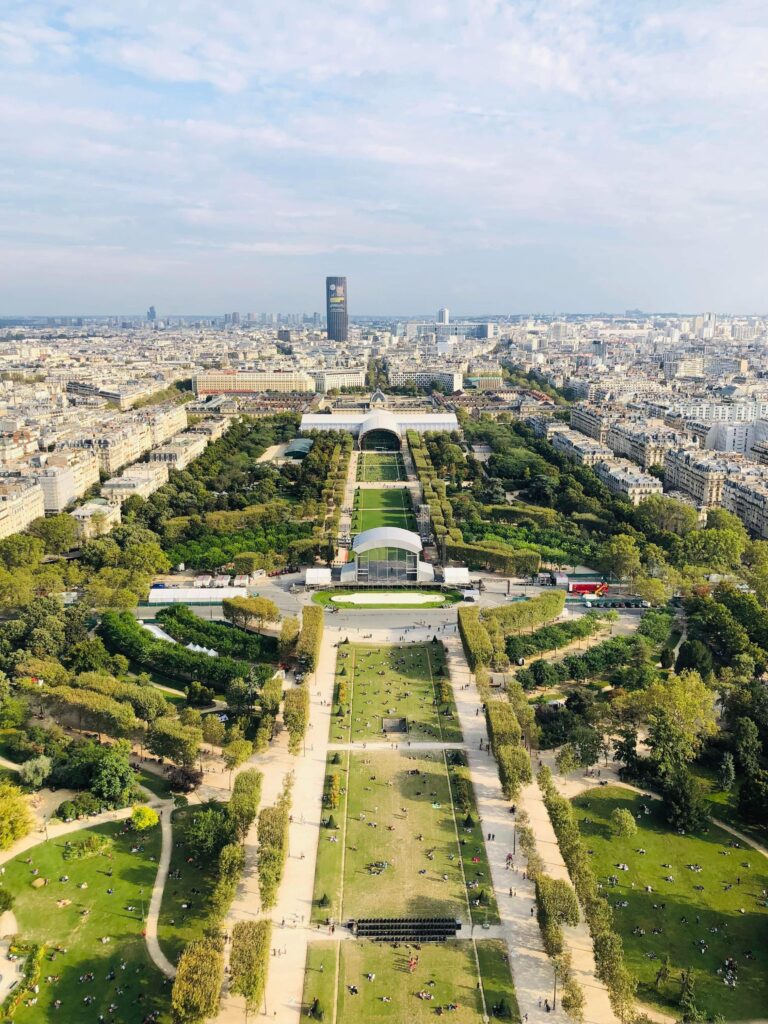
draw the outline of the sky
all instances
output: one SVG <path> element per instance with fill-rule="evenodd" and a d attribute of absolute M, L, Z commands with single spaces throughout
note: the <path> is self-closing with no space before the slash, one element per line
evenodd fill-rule
<path fill-rule="evenodd" d="M 392 315 L 435 311 L 441 304 L 463 313 L 665 310 L 768 312 L 768 4 L 761 0 L 254 0 L 2 0 L 0 18 L 0 315 L 141 312 L 154 303 L 159 314 L 322 310 L 325 274 L 348 276 L 350 313 Z"/>

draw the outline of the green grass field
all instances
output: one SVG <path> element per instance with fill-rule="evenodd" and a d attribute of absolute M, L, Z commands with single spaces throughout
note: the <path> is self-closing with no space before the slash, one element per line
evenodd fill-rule
<path fill-rule="evenodd" d="M 381 592 L 382 598 L 387 597 L 379 603 L 372 601 L 362 604 L 353 600 L 343 600 L 345 596 L 352 597 L 361 591 L 338 589 L 330 591 L 317 591 L 312 596 L 312 602 L 324 607 L 367 611 L 379 609 L 389 610 L 406 608 L 415 611 L 448 606 L 458 603 L 462 596 L 456 591 L 433 592 L 420 589 L 416 591 L 413 587 L 402 590 L 402 601 L 392 601 L 393 593 L 397 594 L 396 588 Z M 426 596 L 433 599 L 427 601 L 416 601 L 412 598 L 418 595 L 421 599 Z M 376 596 L 377 591 L 365 591 L 367 597 Z"/>
<path fill-rule="evenodd" d="M 763 845 L 768 845 L 768 821 L 756 824 L 744 821 L 738 811 L 739 789 L 742 783 L 738 776 L 733 789 L 729 792 L 725 792 L 720 789 L 716 770 L 706 768 L 699 764 L 694 764 L 691 769 L 693 773 L 701 782 L 704 787 L 710 812 L 715 817 L 753 838 Z"/>
<path fill-rule="evenodd" d="M 202 937 L 209 910 L 208 901 L 216 882 L 215 865 L 201 863 L 184 840 L 184 826 L 202 807 L 198 806 L 174 809 L 172 818 L 174 839 L 168 879 L 163 894 L 158 924 L 158 938 L 163 952 L 175 964 L 185 945 L 192 940 Z"/>
<path fill-rule="evenodd" d="M 345 847 L 341 917 L 370 916 L 375 907 L 376 916 L 456 916 L 465 920 L 469 916 L 446 768 L 442 752 L 403 752 L 377 751 L 375 756 L 364 753 L 351 755 L 346 826 Z"/>
<path fill-rule="evenodd" d="M 345 644 L 340 647 L 337 663 L 336 696 L 330 734 L 330 742 L 365 741 L 382 737 L 382 721 L 384 717 L 401 717 L 407 719 L 408 734 L 392 734 L 392 740 L 460 742 L 462 737 L 451 692 L 449 701 L 436 703 L 440 696 L 440 680 L 447 680 L 444 650 L 441 643 L 375 647 L 358 644 Z M 348 697 L 344 705 L 338 705 L 340 683 L 346 686 Z M 340 707 L 344 714 L 338 715 Z"/>
<path fill-rule="evenodd" d="M 354 507 L 351 527 L 353 535 L 376 527 L 389 526 L 415 531 L 416 525 L 409 492 L 405 488 L 389 489 L 380 488 L 364 489 L 355 490 Z"/>
<path fill-rule="evenodd" d="M 357 471 L 357 481 L 362 482 L 392 482 L 403 481 L 407 478 L 402 455 L 398 453 L 387 454 L 371 452 L 361 452 L 358 458 Z"/>
<path fill-rule="evenodd" d="M 768 910 L 763 892 L 768 886 L 768 865 L 763 855 L 749 848 L 729 846 L 733 838 L 714 825 L 702 836 L 680 835 L 670 831 L 664 819 L 660 801 L 650 800 L 614 786 L 577 798 L 574 803 L 587 847 L 593 851 L 592 863 L 599 881 L 604 882 L 611 906 L 626 900 L 629 906 L 614 909 L 616 928 L 622 936 L 627 964 L 639 980 L 638 998 L 667 1012 L 677 1010 L 680 971 L 688 967 L 694 968 L 697 1006 L 709 1017 L 720 1013 L 730 1022 L 764 1017 L 768 1003 Z M 618 838 L 609 831 L 610 814 L 615 807 L 629 808 L 638 820 L 639 831 L 633 838 Z M 716 972 L 731 955 L 738 963 L 737 987 L 728 987 Z M 665 954 L 670 955 L 670 978 L 656 989 L 655 977 Z M 605 879 L 613 874 L 619 877 L 618 886 L 608 886 Z M 627 863 L 629 872 L 616 869 L 619 863 Z M 692 871 L 688 865 L 701 865 L 701 872 Z M 744 955 L 751 950 L 754 961 Z M 643 803 L 651 813 L 642 813 Z"/>
<path fill-rule="evenodd" d="M 309 946 L 304 991 L 304 1015 L 315 999 L 326 1021 L 333 1020 L 334 995 L 337 1001 L 336 1024 L 402 1024 L 425 1024 L 436 1016 L 438 1008 L 445 1010 L 453 1024 L 481 1024 L 485 1008 L 490 1016 L 493 1007 L 505 999 L 512 1013 L 503 1019 L 514 1022 L 521 1020 L 502 943 L 486 940 L 477 943 L 477 958 L 471 941 L 452 941 L 437 945 L 424 944 L 417 950 L 404 946 L 397 948 L 365 941 L 314 943 Z M 408 968 L 410 955 L 417 955 L 420 961 L 412 974 Z M 428 993 L 431 999 L 419 999 L 419 993 Z M 350 992 L 353 985 L 358 994 Z M 448 1012 L 449 1004 L 456 1007 Z"/>
<path fill-rule="evenodd" d="M 140 1024 L 151 1010 L 162 1010 L 160 1020 L 169 1021 L 170 988 L 149 959 L 142 931 L 155 878 L 160 847 L 160 831 L 157 827 L 141 838 L 120 821 L 72 833 L 65 838 L 45 842 L 7 863 L 3 883 L 15 896 L 14 910 L 22 939 L 45 944 L 36 1004 L 27 1006 L 30 996 L 23 999 L 13 1018 L 19 1024 L 42 1024 L 49 1021 L 97 1021 L 100 1014 L 120 1024 Z M 101 855 L 65 861 L 66 840 L 73 844 L 94 835 L 113 839 L 112 856 Z M 40 889 L 32 889 L 33 877 L 47 878 L 48 884 Z M 93 973 L 93 980 L 80 981 L 81 976 Z M 57 906 L 59 900 L 71 900 L 68 906 Z M 52 1006 L 55 1000 L 62 1001 L 59 1010 Z M 83 1001 L 86 996 L 94 999 L 87 1006 Z M 108 1011 L 111 1004 L 117 1006 L 113 1014 Z M 69 881 L 59 881 L 67 874 Z"/>

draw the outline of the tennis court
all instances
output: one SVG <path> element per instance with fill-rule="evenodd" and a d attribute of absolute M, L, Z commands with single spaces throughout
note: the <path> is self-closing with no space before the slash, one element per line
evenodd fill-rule
<path fill-rule="evenodd" d="M 352 524 L 352 533 L 360 533 L 376 527 L 387 526 L 396 527 L 416 532 L 416 523 L 412 508 L 409 492 L 405 489 L 357 489 L 355 492 L 354 510 Z"/>
<path fill-rule="evenodd" d="M 406 473 L 403 458 L 400 453 L 394 453 L 388 454 L 364 451 L 359 454 L 357 468 L 357 480 L 361 482 L 397 482 L 406 480 Z"/>

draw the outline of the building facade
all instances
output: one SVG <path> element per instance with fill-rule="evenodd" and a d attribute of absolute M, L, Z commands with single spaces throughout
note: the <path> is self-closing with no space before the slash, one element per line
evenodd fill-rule
<path fill-rule="evenodd" d="M 596 463 L 594 470 L 599 479 L 611 492 L 625 497 L 631 504 L 636 505 L 653 495 L 661 495 L 663 491 L 662 483 L 659 479 L 643 471 L 631 462 L 625 459 L 612 459 Z"/>
<path fill-rule="evenodd" d="M 315 382 L 312 376 L 302 371 L 292 370 L 248 371 L 220 370 L 206 372 L 195 376 L 195 393 L 199 396 L 226 394 L 248 394 L 274 392 L 288 393 L 292 392 L 315 393 Z"/>
<path fill-rule="evenodd" d="M 348 303 L 347 282 L 346 277 L 326 277 L 327 336 L 329 340 L 339 342 L 346 342 L 348 338 Z"/>

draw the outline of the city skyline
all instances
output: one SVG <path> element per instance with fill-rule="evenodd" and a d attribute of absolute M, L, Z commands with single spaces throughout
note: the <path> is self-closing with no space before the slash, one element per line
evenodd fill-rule
<path fill-rule="evenodd" d="M 750 0 L 674 5 L 565 2 L 466 5 L 445 0 L 414 10 L 401 3 L 316 6 L 293 0 L 288 20 L 275 7 L 168 3 L 160 11 L 122 2 L 7 4 L 0 35 L 1 125 L 7 139 L 0 235 L 0 315 L 102 313 L 123 309 L 184 309 L 322 308 L 318 282 L 338 266 L 354 281 L 355 310 L 463 309 L 532 310 L 719 309 L 758 313 L 765 308 L 766 274 L 763 246 L 768 210 L 765 180 L 768 11 Z"/>

